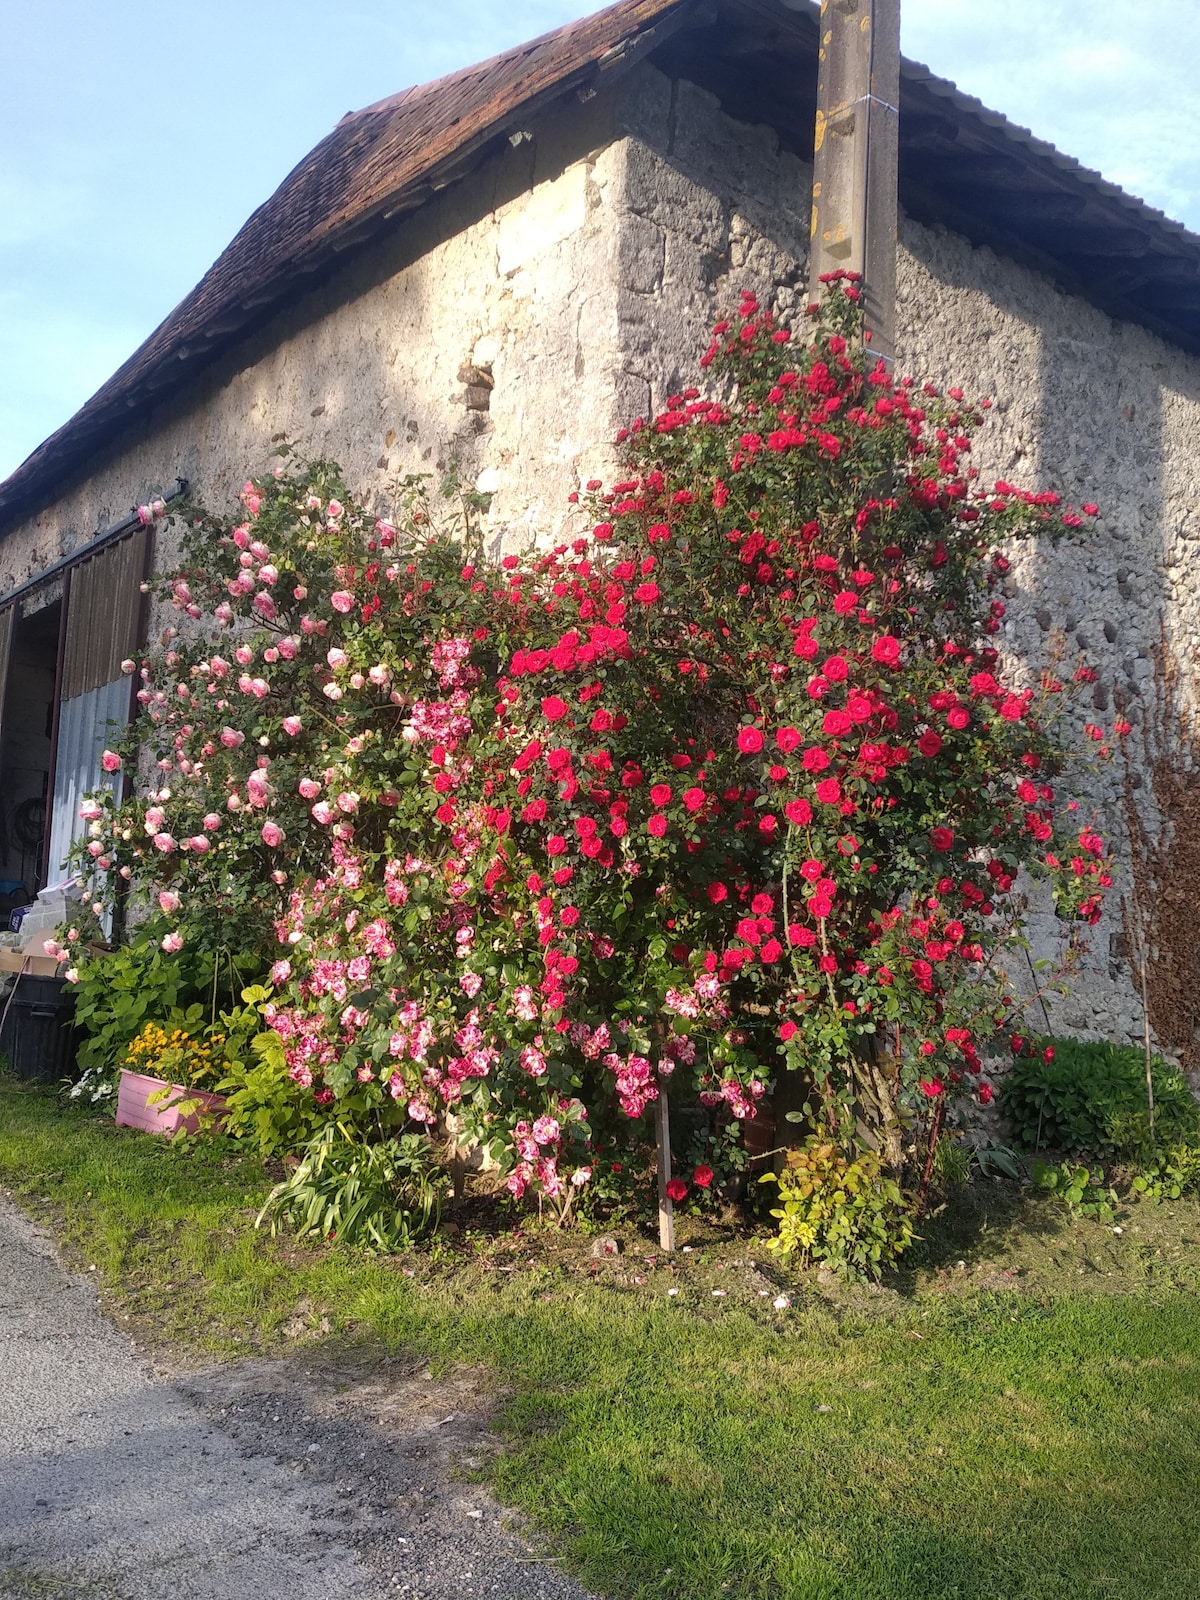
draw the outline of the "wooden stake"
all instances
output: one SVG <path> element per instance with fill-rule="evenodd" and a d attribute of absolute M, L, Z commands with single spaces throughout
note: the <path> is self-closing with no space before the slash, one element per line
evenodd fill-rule
<path fill-rule="evenodd" d="M 671 1156 L 668 1097 L 665 1087 L 660 1082 L 658 1099 L 656 1105 L 656 1122 L 658 1145 L 658 1180 L 660 1249 L 669 1254 L 675 1250 L 673 1204 L 667 1193 L 667 1185 L 671 1179 Z"/>
<path fill-rule="evenodd" d="M 872 335 L 870 349 L 891 362 L 895 353 L 895 322 L 900 0 L 822 0 L 821 9 L 810 256 L 810 301 L 819 302 L 824 291 L 820 276 L 841 269 L 857 272 L 864 277 L 865 325 Z"/>

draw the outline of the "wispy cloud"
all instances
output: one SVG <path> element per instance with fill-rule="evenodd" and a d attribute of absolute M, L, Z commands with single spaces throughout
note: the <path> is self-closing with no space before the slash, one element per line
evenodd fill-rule
<path fill-rule="evenodd" d="M 1195 63 L 1200 57 L 1200 8 L 1191 0 L 1160 0 L 1152 11 L 1124 0 L 1092 0 L 1083 8 L 1074 0 L 1006 0 L 1004 5 L 967 5 L 958 0 L 903 0 L 903 45 L 906 53 L 1095 170 L 1200 231 L 1200 175 L 1195 154 L 1200 147 L 1200 100 L 1195 91 Z"/>

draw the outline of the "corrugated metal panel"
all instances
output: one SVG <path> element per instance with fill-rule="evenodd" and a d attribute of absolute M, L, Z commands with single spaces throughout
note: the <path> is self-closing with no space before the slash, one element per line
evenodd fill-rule
<path fill-rule="evenodd" d="M 119 677 L 121 661 L 136 651 L 141 610 L 140 586 L 144 570 L 148 529 L 141 528 L 73 568 L 66 634 L 61 693 L 64 702 L 79 698 Z"/>
<path fill-rule="evenodd" d="M 9 658 L 13 631 L 17 608 L 13 605 L 0 612 L 0 738 L 2 738 L 4 706 Z"/>
<path fill-rule="evenodd" d="M 73 842 L 83 834 L 87 826 L 79 819 L 78 813 L 84 794 L 109 786 L 115 793 L 122 780 L 122 773 L 105 774 L 99 761 L 104 750 L 122 737 L 128 724 L 130 692 L 128 679 L 120 675 L 114 680 L 61 703 L 59 714 L 47 879 L 50 886 L 64 879 L 65 858 Z"/>

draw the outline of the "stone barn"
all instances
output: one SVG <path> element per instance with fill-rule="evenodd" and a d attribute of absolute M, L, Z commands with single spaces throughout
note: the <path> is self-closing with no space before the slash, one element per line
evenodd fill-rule
<path fill-rule="evenodd" d="M 138 586 L 157 557 L 132 508 L 185 482 L 213 508 L 229 505 L 246 475 L 264 470 L 279 434 L 341 462 L 349 481 L 384 509 L 400 475 L 450 468 L 491 497 L 484 527 L 496 550 L 553 538 L 572 524 L 568 493 L 610 469 L 613 433 L 688 380 L 710 324 L 748 286 L 792 313 L 805 303 L 819 12 L 808 0 L 625 0 L 477 66 L 348 114 L 255 213 L 195 289 L 85 406 L 0 485 L 0 877 L 17 899 L 59 879 L 81 791 L 96 785 L 107 720 L 128 716 L 130 687 L 118 668 L 149 628 Z M 1033 669 L 1062 643 L 1097 666 L 1093 716 L 1132 722 L 1126 757 L 1096 775 L 1093 798 L 1128 863 L 1119 887 L 1138 886 L 1149 917 L 1148 1007 L 1158 1041 L 1193 1064 L 1200 955 L 1190 926 L 1200 878 L 1200 830 L 1192 821 L 1200 529 L 1200 238 L 909 61 L 900 76 L 898 367 L 995 400 L 976 463 L 988 473 L 1101 503 L 1097 536 L 1014 558 L 1001 643 Z M 1056 1025 L 1077 1032 L 1140 1037 L 1143 1004 L 1117 896 Z"/>

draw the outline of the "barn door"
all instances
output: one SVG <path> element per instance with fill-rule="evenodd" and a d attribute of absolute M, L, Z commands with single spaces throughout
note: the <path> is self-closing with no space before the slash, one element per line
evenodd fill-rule
<path fill-rule="evenodd" d="M 140 642 L 142 603 L 140 587 L 146 571 L 149 529 L 140 528 L 70 570 L 52 777 L 52 796 L 46 881 L 51 886 L 65 879 L 66 856 L 85 828 L 77 813 L 84 795 L 107 785 L 119 791 L 121 774 L 106 774 L 101 767 L 102 752 L 124 737 L 132 706 L 130 679 L 121 671 L 121 661 L 135 654 Z"/>

